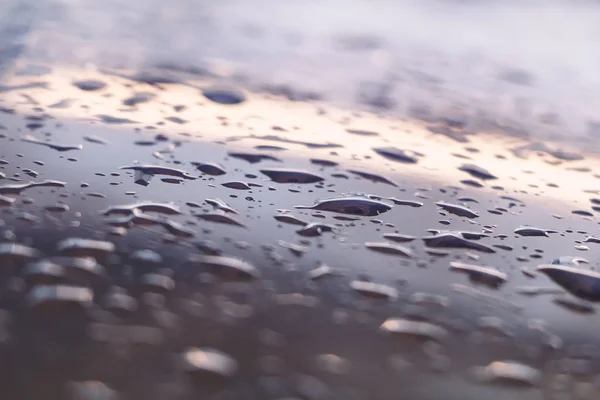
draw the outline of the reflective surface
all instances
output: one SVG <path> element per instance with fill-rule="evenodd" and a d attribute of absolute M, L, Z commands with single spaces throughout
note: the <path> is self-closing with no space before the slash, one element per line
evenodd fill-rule
<path fill-rule="evenodd" d="M 596 399 L 600 390 L 600 362 L 597 308 L 600 290 L 596 254 L 599 204 L 597 156 L 584 118 L 550 122 L 535 111 L 522 120 L 499 112 L 491 119 L 477 117 L 478 102 L 457 107 L 433 107 L 426 114 L 410 107 L 415 96 L 398 108 L 385 106 L 399 97 L 378 95 L 367 105 L 308 95 L 300 84 L 272 91 L 229 75 L 199 74 L 174 68 L 86 65 L 14 53 L 0 85 L 0 355 L 0 391 L 9 399 L 483 399 Z M 376 39 L 348 38 L 338 40 L 354 54 L 378 45 Z M 508 89 L 514 101 L 523 84 Z M 523 74 L 512 73 L 509 80 L 523 82 Z M 333 82 L 322 93 L 338 93 Z M 438 103 L 428 93 L 424 102 Z M 499 93 L 484 89 L 490 99 Z"/>

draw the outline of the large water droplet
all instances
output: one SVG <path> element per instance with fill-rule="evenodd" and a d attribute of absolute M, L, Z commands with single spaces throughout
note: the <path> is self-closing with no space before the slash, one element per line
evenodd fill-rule
<path fill-rule="evenodd" d="M 372 150 L 384 157 L 393 161 L 404 163 L 411 163 L 413 164 L 418 162 L 419 158 L 425 155 L 421 153 L 409 150 L 399 149 L 395 147 L 379 147 Z"/>
<path fill-rule="evenodd" d="M 383 202 L 370 199 L 366 197 L 354 196 L 352 197 L 339 197 L 320 200 L 312 206 L 295 206 L 295 208 L 302 209 L 309 209 L 355 215 L 366 216 L 375 216 L 388 211 L 392 209 L 392 206 Z"/>
<path fill-rule="evenodd" d="M 578 268 L 560 265 L 540 265 L 535 270 L 542 272 L 552 279 L 556 283 L 561 286 L 569 292 L 578 297 L 590 301 L 600 302 L 600 273 L 595 272 Z"/>

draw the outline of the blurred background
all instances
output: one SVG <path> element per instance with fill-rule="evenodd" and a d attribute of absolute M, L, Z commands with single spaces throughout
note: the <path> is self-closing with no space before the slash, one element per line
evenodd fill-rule
<path fill-rule="evenodd" d="M 399 115 L 414 114 L 465 119 L 479 129 L 500 129 L 507 133 L 568 139 L 593 145 L 598 126 L 600 47 L 600 3 L 591 0 L 503 1 L 454 0 L 400 1 L 370 0 L 285 0 L 225 0 L 214 2 L 183 0 L 169 1 L 92 1 L 78 0 L 4 1 L 0 2 L 0 65 L 6 65 L 18 56 L 34 60 L 93 66 L 106 69 L 153 70 L 187 72 L 235 82 L 252 90 L 282 94 L 293 100 L 321 99 L 345 106 L 359 107 Z"/>

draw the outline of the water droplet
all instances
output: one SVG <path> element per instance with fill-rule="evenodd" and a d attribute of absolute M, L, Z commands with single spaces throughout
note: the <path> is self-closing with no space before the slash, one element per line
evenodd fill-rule
<path fill-rule="evenodd" d="M 362 136 L 378 136 L 379 134 L 377 132 L 364 130 L 352 129 L 346 129 L 346 133 L 347 132 L 351 134 Z"/>
<path fill-rule="evenodd" d="M 334 398 L 331 390 L 325 383 L 314 377 L 306 375 L 298 375 L 296 378 L 296 389 L 302 398 L 309 400 L 324 400 Z"/>
<path fill-rule="evenodd" d="M 591 314 L 595 313 L 595 308 L 590 304 L 577 299 L 570 296 L 566 296 L 562 295 L 560 296 L 556 296 L 553 300 L 554 303 L 572 312 L 580 314 Z"/>
<path fill-rule="evenodd" d="M 522 236 L 529 237 L 542 236 L 547 237 L 548 235 L 547 230 L 530 226 L 522 226 L 514 230 L 514 233 L 519 235 Z"/>
<path fill-rule="evenodd" d="M 84 147 L 80 144 L 76 145 L 62 145 L 43 141 L 30 135 L 25 135 L 21 140 L 25 142 L 41 145 L 51 148 L 60 152 L 75 150 L 80 150 Z"/>
<path fill-rule="evenodd" d="M 364 245 L 369 249 L 378 252 L 386 254 L 394 255 L 411 258 L 413 254 L 411 250 L 405 247 L 385 242 L 368 242 Z"/>
<path fill-rule="evenodd" d="M 194 242 L 194 244 L 201 252 L 207 255 L 209 255 L 218 256 L 222 254 L 222 250 L 213 242 L 205 240 L 198 240 Z"/>
<path fill-rule="evenodd" d="M 225 203 L 223 200 L 217 198 L 215 199 L 205 199 L 206 203 L 207 203 L 212 206 L 213 206 L 214 209 L 229 213 L 238 214 L 239 214 L 238 211 L 237 211 Z"/>
<path fill-rule="evenodd" d="M 447 308 L 450 304 L 449 298 L 441 295 L 426 293 L 422 292 L 418 292 L 413 294 L 410 298 L 410 300 L 413 304 L 429 308 L 438 309 L 443 309 Z"/>
<path fill-rule="evenodd" d="M 184 179 L 192 180 L 197 179 L 185 171 L 179 169 L 168 167 L 153 165 L 135 165 L 131 166 L 123 166 L 119 169 L 126 170 L 131 170 L 135 171 L 135 183 L 146 187 L 149 183 L 151 178 L 156 175 L 164 175 Z"/>
<path fill-rule="evenodd" d="M 68 99 L 68 98 L 59 101 L 50 105 L 49 108 L 58 109 L 65 109 L 71 107 L 71 106 L 74 102 L 74 99 Z"/>
<path fill-rule="evenodd" d="M 125 124 L 136 123 L 138 122 L 125 118 L 120 118 L 108 115 L 101 114 L 96 116 L 101 120 L 102 123 L 113 125 L 118 125 Z"/>
<path fill-rule="evenodd" d="M 228 182 L 222 183 L 222 186 L 232 189 L 241 190 L 251 190 L 251 188 L 247 183 L 240 181 L 232 181 Z"/>
<path fill-rule="evenodd" d="M 272 161 L 281 162 L 281 160 L 275 157 L 271 156 L 267 154 L 257 153 L 246 153 L 230 152 L 227 154 L 231 157 L 241 159 L 248 162 L 253 164 L 258 163 L 265 160 Z"/>
<path fill-rule="evenodd" d="M 105 210 L 100 212 L 102 215 L 123 214 L 128 215 L 133 214 L 135 210 L 146 212 L 155 212 L 163 214 L 172 215 L 177 215 L 181 214 L 180 209 L 174 205 L 169 203 L 145 202 L 139 202 L 130 204 L 112 206 Z"/>
<path fill-rule="evenodd" d="M 378 148 L 372 148 L 375 152 L 384 157 L 393 161 L 404 163 L 411 163 L 413 164 L 418 162 L 419 158 L 425 155 L 421 153 L 409 150 L 399 149 L 395 147 L 380 147 Z"/>
<path fill-rule="evenodd" d="M 325 167 L 334 167 L 340 164 L 337 164 L 339 163 L 333 161 L 322 159 L 317 159 L 313 158 L 309 161 L 313 164 Z"/>
<path fill-rule="evenodd" d="M 349 373 L 352 365 L 350 361 L 334 354 L 320 354 L 315 357 L 315 364 L 316 368 L 325 372 L 338 375 L 343 375 Z"/>
<path fill-rule="evenodd" d="M 331 225 L 319 223 L 309 223 L 302 228 L 296 231 L 299 235 L 308 237 L 312 237 L 321 236 L 325 232 L 332 232 L 335 228 Z"/>
<path fill-rule="evenodd" d="M 353 170 L 349 170 L 347 171 L 362 178 L 376 183 L 382 183 L 387 184 L 393 186 L 398 186 L 397 184 L 390 180 L 384 177 L 377 174 L 367 172 L 363 171 Z"/>
<path fill-rule="evenodd" d="M 69 210 L 70 209 L 68 205 L 57 203 L 58 204 L 53 204 L 45 206 L 44 205 L 44 210 L 48 212 L 52 212 L 56 213 L 65 212 Z"/>
<path fill-rule="evenodd" d="M 246 97 L 244 93 L 237 89 L 226 87 L 211 87 L 203 90 L 203 95 L 208 99 L 216 103 L 226 105 L 236 105 L 241 103 L 245 101 Z"/>
<path fill-rule="evenodd" d="M 316 268 L 314 269 L 309 272 L 309 276 L 311 280 L 319 280 L 321 279 L 329 276 L 340 275 L 340 273 L 335 269 L 326 264 L 321 264 Z"/>
<path fill-rule="evenodd" d="M 107 85 L 103 82 L 98 80 L 80 80 L 82 81 L 77 81 L 73 82 L 73 85 L 80 89 L 84 91 L 96 91 L 102 89 Z"/>
<path fill-rule="evenodd" d="M 298 225 L 303 226 L 307 225 L 308 223 L 292 215 L 288 214 L 282 214 L 280 215 L 275 215 L 274 218 L 278 221 L 294 225 Z"/>
<path fill-rule="evenodd" d="M 216 212 L 214 213 L 192 214 L 196 217 L 207 221 L 230 225 L 237 226 L 245 228 L 246 226 L 242 223 L 224 213 L 220 212 Z"/>
<path fill-rule="evenodd" d="M 0 194 L 19 194 L 24 191 L 28 189 L 32 189 L 38 187 L 55 187 L 62 188 L 68 185 L 64 182 L 49 180 L 39 182 L 32 182 L 20 184 L 0 186 Z"/>
<path fill-rule="evenodd" d="M 173 116 L 169 117 L 166 117 L 165 120 L 168 121 L 178 124 L 184 124 L 188 123 L 188 121 L 179 117 Z"/>
<path fill-rule="evenodd" d="M 199 162 L 192 162 L 191 164 L 195 166 L 198 170 L 208 175 L 214 176 L 218 176 L 226 174 L 224 167 L 219 164 L 215 163 Z"/>
<path fill-rule="evenodd" d="M 588 237 L 582 242 L 587 243 L 596 243 L 596 244 L 600 243 L 600 238 L 590 237 Z"/>
<path fill-rule="evenodd" d="M 172 291 L 175 287 L 175 283 L 173 279 L 168 276 L 161 274 L 153 273 L 149 273 L 141 276 L 141 283 L 144 290 L 148 292 L 162 293 L 166 293 Z"/>
<path fill-rule="evenodd" d="M 383 235 L 384 238 L 397 243 L 401 243 L 410 242 L 416 239 L 416 237 L 410 235 L 393 233 L 388 233 Z"/>
<path fill-rule="evenodd" d="M 560 265 L 540 265 L 535 270 L 542 272 L 559 285 L 575 296 L 590 301 L 600 301 L 600 274 L 593 271 L 588 271 L 578 268 Z"/>
<path fill-rule="evenodd" d="M 419 208 L 423 206 L 423 203 L 421 202 L 410 200 L 399 199 L 393 197 L 387 198 L 386 199 L 391 201 L 396 205 L 407 206 L 415 208 Z M 377 197 L 371 196 L 373 198 L 378 199 Z"/>
<path fill-rule="evenodd" d="M 203 256 L 199 258 L 191 258 L 192 263 L 208 269 L 210 272 L 215 274 L 224 278 L 239 279 L 254 279 L 260 277 L 260 272 L 251 264 L 242 260 L 225 256 Z"/>
<path fill-rule="evenodd" d="M 67 386 L 67 390 L 69 394 L 68 400 L 118 400 L 119 394 L 102 382 L 96 381 L 87 381 L 83 382 L 69 382 Z"/>
<path fill-rule="evenodd" d="M 65 281 L 65 272 L 63 267 L 48 260 L 41 260 L 41 261 L 30 263 L 26 266 L 22 273 L 25 280 L 29 285 L 47 285 L 58 284 Z"/>
<path fill-rule="evenodd" d="M 460 217 L 473 218 L 478 218 L 479 214 L 465 207 L 457 205 L 441 202 L 437 202 L 436 205 L 444 210 Z"/>
<path fill-rule="evenodd" d="M 563 292 L 562 289 L 560 289 L 553 287 L 526 286 L 519 286 L 515 288 L 516 292 L 522 295 L 529 296 L 545 295 L 552 294 L 559 294 Z"/>
<path fill-rule="evenodd" d="M 99 144 L 103 144 L 104 145 L 109 144 L 106 140 L 97 136 L 89 135 L 87 136 L 83 136 L 83 139 L 91 143 Z"/>
<path fill-rule="evenodd" d="M 464 238 L 456 233 L 441 233 L 436 235 L 422 238 L 426 245 L 426 246 L 434 248 L 459 248 L 475 250 L 487 253 L 495 253 L 496 251 L 490 247 Z"/>
<path fill-rule="evenodd" d="M 313 174 L 306 171 L 290 169 L 278 168 L 274 168 L 270 169 L 264 169 L 259 171 L 268 176 L 273 181 L 279 183 L 298 183 L 303 184 L 314 183 L 322 181 L 324 178 Z"/>
<path fill-rule="evenodd" d="M 140 93 L 136 93 L 132 96 L 123 100 L 123 105 L 132 107 L 137 105 L 143 103 L 147 102 L 154 98 L 154 94 L 153 93 L 145 92 L 138 92 Z"/>
<path fill-rule="evenodd" d="M 89 307 L 92 303 L 93 297 L 93 293 L 91 289 L 84 287 L 57 285 L 40 285 L 31 289 L 27 296 L 27 300 L 30 307 L 43 310 L 52 309 L 76 308 L 80 309 Z"/>
<path fill-rule="evenodd" d="M 470 164 L 464 164 L 457 169 L 468 173 L 472 176 L 479 179 L 486 180 L 492 180 L 498 178 L 485 169 L 476 165 Z"/>
<path fill-rule="evenodd" d="M 138 306 L 137 301 L 132 297 L 124 293 L 117 291 L 112 291 L 105 296 L 102 303 L 104 308 L 117 315 L 121 317 L 125 317 L 131 315 L 137 310 Z"/>
<path fill-rule="evenodd" d="M 495 361 L 484 367 L 478 367 L 474 369 L 475 376 L 482 382 L 497 384 L 497 383 L 510 385 L 511 386 L 537 386 L 541 380 L 542 375 L 540 371 L 527 365 L 514 361 Z"/>
<path fill-rule="evenodd" d="M 66 277 L 72 281 L 82 285 L 88 285 L 92 283 L 105 275 L 105 268 L 101 265 L 92 257 L 53 257 L 47 260 L 63 268 Z"/>
<path fill-rule="evenodd" d="M 466 273 L 472 282 L 483 284 L 492 287 L 497 288 L 506 282 L 507 278 L 506 274 L 501 272 L 496 269 L 489 267 L 484 267 L 458 262 L 450 262 L 450 270 Z"/>
<path fill-rule="evenodd" d="M 180 184 L 184 182 L 182 179 L 176 178 L 161 178 L 161 181 L 166 183 L 173 184 Z"/>
<path fill-rule="evenodd" d="M 294 206 L 298 209 L 309 209 L 347 214 L 365 216 L 375 216 L 388 211 L 392 209 L 392 206 L 383 202 L 370 199 L 366 197 L 353 196 L 351 197 L 339 197 L 326 199 L 318 201 L 312 206 Z"/>
<path fill-rule="evenodd" d="M 132 224 L 145 225 L 160 225 L 173 235 L 180 237 L 193 237 L 196 233 L 192 230 L 186 228 L 179 223 L 171 220 L 163 216 L 156 216 L 145 214 L 141 211 L 137 209 L 134 209 L 131 215 L 121 218 L 110 219 L 105 222 L 108 224 L 114 226 L 128 227 Z"/>
<path fill-rule="evenodd" d="M 480 188 L 484 186 L 484 185 L 477 181 L 470 179 L 466 179 L 468 180 L 461 180 L 460 182 L 465 185 L 477 188 Z"/>
<path fill-rule="evenodd" d="M 438 325 L 425 321 L 421 321 L 398 318 L 389 318 L 380 326 L 380 330 L 391 335 L 403 335 L 412 336 L 423 339 L 427 339 L 437 341 L 443 340 L 449 333 L 446 329 Z"/>
<path fill-rule="evenodd" d="M 157 265 L 163 262 L 162 256 L 158 253 L 152 250 L 148 249 L 140 249 L 133 252 L 129 257 L 131 261 Z"/>
<path fill-rule="evenodd" d="M 0 195 L 0 206 L 9 206 L 13 204 L 15 200 L 15 199 L 8 197 Z"/>
<path fill-rule="evenodd" d="M 60 241 L 57 245 L 57 249 L 61 254 L 75 256 L 83 256 L 81 257 L 90 256 L 101 255 L 115 252 L 115 246 L 112 242 L 97 240 L 78 238 L 73 237 Z"/>
<path fill-rule="evenodd" d="M 302 256 L 307 250 L 308 252 L 308 247 L 291 243 L 281 240 L 279 240 L 278 243 L 281 247 L 283 247 L 287 249 L 293 254 L 298 257 Z"/>
<path fill-rule="evenodd" d="M 17 243 L 0 243 L 0 261 L 8 263 L 13 263 L 16 261 L 25 261 L 41 257 L 42 253 L 34 248 Z"/>
<path fill-rule="evenodd" d="M 398 293 L 396 289 L 390 286 L 375 283 L 367 281 L 359 280 L 355 280 L 350 283 L 350 287 L 362 295 L 368 297 L 382 299 L 395 299 L 398 297 Z"/>

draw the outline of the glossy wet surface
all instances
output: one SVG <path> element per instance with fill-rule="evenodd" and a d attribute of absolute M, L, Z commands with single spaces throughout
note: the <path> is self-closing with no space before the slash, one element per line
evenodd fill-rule
<path fill-rule="evenodd" d="M 430 131 L 428 121 L 390 118 L 366 112 L 348 111 L 317 102 L 294 103 L 282 98 L 198 80 L 181 84 L 150 84 L 87 70 L 54 67 L 53 71 L 37 77 L 9 76 L 0 105 L 0 264 L 1 268 L 0 389 L 10 399 L 457 399 L 595 399 L 600 388 L 600 355 L 597 308 L 600 288 L 597 266 L 598 158 L 582 151 L 567 158 L 560 143 L 548 143 L 546 150 L 530 150 L 530 140 L 489 133 L 465 136 L 466 142 Z"/>

